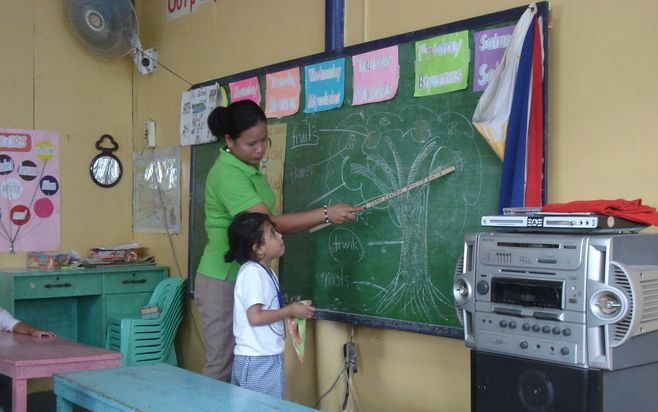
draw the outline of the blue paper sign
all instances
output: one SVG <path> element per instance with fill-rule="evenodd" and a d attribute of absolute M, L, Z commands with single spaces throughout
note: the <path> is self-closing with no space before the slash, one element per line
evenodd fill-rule
<path fill-rule="evenodd" d="M 312 65 L 305 66 L 305 104 L 304 113 L 311 113 L 329 110 L 341 107 L 344 101 L 345 79 L 345 58 L 341 58 Z"/>

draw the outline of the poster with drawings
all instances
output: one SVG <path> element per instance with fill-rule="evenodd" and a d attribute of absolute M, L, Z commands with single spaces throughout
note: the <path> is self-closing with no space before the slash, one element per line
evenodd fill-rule
<path fill-rule="evenodd" d="M 51 131 L 0 129 L 0 252 L 12 252 L 47 251 L 59 249 L 60 244 L 60 187 L 59 164 L 59 133 Z"/>
<path fill-rule="evenodd" d="M 212 110 L 219 105 L 226 106 L 227 99 L 224 89 L 215 85 L 211 85 L 187 91 L 182 94 L 180 125 L 180 139 L 181 145 L 192 145 L 213 142 L 217 139 L 211 133 L 207 126 L 207 117 Z"/>
<path fill-rule="evenodd" d="M 180 175 L 181 167 L 180 146 L 163 149 L 156 149 L 141 153 L 133 153 L 133 223 L 135 232 L 158 233 L 181 233 L 181 198 Z"/>

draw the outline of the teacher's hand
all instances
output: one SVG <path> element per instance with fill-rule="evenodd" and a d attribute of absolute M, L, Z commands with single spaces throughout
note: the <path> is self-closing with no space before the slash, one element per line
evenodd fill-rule
<path fill-rule="evenodd" d="M 327 210 L 328 216 L 330 223 L 335 224 L 342 224 L 354 220 L 359 212 L 363 211 L 364 207 L 357 207 L 345 204 L 330 205 Z"/>

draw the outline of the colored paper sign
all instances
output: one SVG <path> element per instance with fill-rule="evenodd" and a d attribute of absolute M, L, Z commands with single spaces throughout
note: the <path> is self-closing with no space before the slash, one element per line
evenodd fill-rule
<path fill-rule="evenodd" d="M 268 182 L 275 194 L 276 201 L 274 214 L 281 214 L 283 209 L 282 204 L 282 193 L 283 169 L 285 162 L 285 153 L 287 129 L 287 123 L 279 123 L 275 124 L 267 125 L 268 134 L 270 141 L 270 146 L 266 154 L 260 162 L 260 170 L 267 176 Z"/>
<path fill-rule="evenodd" d="M 300 89 L 301 91 L 299 67 L 293 69 L 272 73 L 266 74 L 266 107 L 265 112 L 267 118 L 274 118 L 286 116 L 296 113 L 299 109 Z"/>
<path fill-rule="evenodd" d="M 229 83 L 231 98 L 231 102 L 235 102 L 243 100 L 252 100 L 260 106 L 261 100 L 261 95 L 258 77 L 253 77 L 246 79 Z"/>
<path fill-rule="evenodd" d="M 207 123 L 208 116 L 213 109 L 218 106 L 227 106 L 224 89 L 215 85 L 208 86 L 186 91 L 182 94 L 181 105 L 180 136 L 181 145 L 187 145 L 207 143 L 212 142 L 216 140 L 208 128 Z"/>
<path fill-rule="evenodd" d="M 60 244 L 60 211 L 59 136 L 57 132 L 28 130 L 0 129 L 0 252 L 23 252 L 57 250 Z"/>
<path fill-rule="evenodd" d="M 415 97 L 433 95 L 467 88 L 470 53 L 468 37 L 468 31 L 462 31 L 416 42 L 415 47 Z"/>
<path fill-rule="evenodd" d="M 475 49 L 474 54 L 474 73 L 473 92 L 483 91 L 489 83 L 495 69 L 501 61 L 507 47 L 511 40 L 515 25 L 510 26 L 486 30 L 474 33 L 474 45 Z"/>
<path fill-rule="evenodd" d="M 304 113 L 311 113 L 334 109 L 342 106 L 344 100 L 345 62 L 345 58 L 341 58 L 312 65 L 305 66 L 305 104 Z"/>
<path fill-rule="evenodd" d="M 352 105 L 359 105 L 384 101 L 392 99 L 398 90 L 399 76 L 398 45 L 390 47 L 358 55 L 352 56 L 353 72 L 353 92 Z"/>

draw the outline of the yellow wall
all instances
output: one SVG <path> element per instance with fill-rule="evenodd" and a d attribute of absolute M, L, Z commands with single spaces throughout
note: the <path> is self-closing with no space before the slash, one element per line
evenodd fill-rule
<path fill-rule="evenodd" d="M 161 67 L 149 77 L 136 75 L 128 58 L 104 60 L 81 48 L 62 17 L 61 0 L 0 0 L 0 85 L 0 127 L 55 130 L 60 132 L 62 152 L 62 249 L 84 252 L 93 245 L 137 241 L 147 246 L 160 263 L 172 267 L 172 274 L 187 274 L 189 147 L 182 148 L 183 232 L 172 237 L 173 250 L 166 235 L 133 233 L 131 229 L 131 151 L 143 151 L 142 132 L 145 119 L 156 120 L 158 149 L 178 145 L 180 95 L 189 85 Z M 658 65 L 658 3 L 652 0 L 635 0 L 631 5 L 609 0 L 553 0 L 549 60 L 549 138 L 548 142 L 549 198 L 551 202 L 603 198 L 642 198 L 646 204 L 658 205 L 657 163 Z M 163 21 L 167 0 L 137 0 L 143 46 L 158 48 L 158 60 L 192 84 L 324 50 L 324 0 L 209 0 L 194 13 L 170 22 Z M 395 331 L 357 328 L 353 336 L 359 350 L 360 368 L 353 381 L 360 411 L 470 411 L 469 354 L 460 341 Z M 513 0 L 448 1 L 442 0 L 346 0 L 346 41 L 349 45 L 523 5 Z M 311 405 L 333 383 L 342 363 L 342 346 L 352 332 L 348 325 L 318 320 L 312 326 L 309 353 L 301 366 L 288 349 L 289 398 Z M 97 152 L 93 144 L 102 133 L 111 133 L 122 146 L 118 154 L 126 169 L 123 181 L 113 189 L 100 189 L 88 179 L 88 163 Z M 199 372 L 203 362 L 199 323 L 194 305 L 190 304 L 177 342 L 182 365 Z M 339 410 L 343 385 L 321 401 L 322 410 Z M 0 255 L 0 268 L 24 266 L 25 255 Z"/>
<path fill-rule="evenodd" d="M 61 153 L 60 162 L 61 194 L 61 250 L 86 253 L 87 249 L 95 245 L 124 243 L 132 239 L 131 195 L 132 187 L 131 157 L 133 137 L 131 92 L 132 86 L 132 66 L 127 59 L 101 59 L 80 46 L 65 21 L 61 0 L 0 0 L 0 127 L 6 128 L 52 130 L 59 132 Z M 88 176 L 91 159 L 99 153 L 94 144 L 105 133 L 112 135 L 119 145 L 117 155 L 123 164 L 125 172 L 120 184 L 111 189 L 102 189 L 94 184 Z M 0 255 L 0 267 L 25 267 L 25 253 L 4 254 Z"/>

